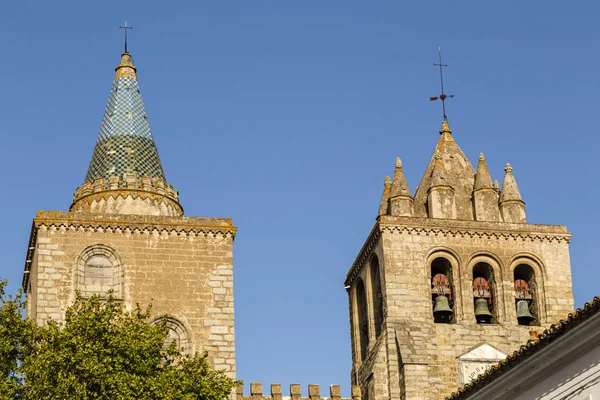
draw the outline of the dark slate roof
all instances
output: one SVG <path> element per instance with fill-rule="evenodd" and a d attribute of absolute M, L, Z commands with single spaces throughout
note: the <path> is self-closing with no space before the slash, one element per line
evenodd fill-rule
<path fill-rule="evenodd" d="M 600 296 L 596 296 L 592 301 L 587 303 L 581 308 L 572 313 L 565 319 L 547 329 L 534 340 L 530 340 L 511 355 L 486 371 L 475 379 L 444 399 L 448 400 L 455 400 L 464 399 L 473 394 L 481 389 L 487 384 L 498 378 L 523 361 L 540 351 L 562 336 L 594 315 L 600 312 Z"/>

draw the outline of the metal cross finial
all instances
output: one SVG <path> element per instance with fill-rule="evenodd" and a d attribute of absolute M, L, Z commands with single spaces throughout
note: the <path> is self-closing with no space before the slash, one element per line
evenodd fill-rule
<path fill-rule="evenodd" d="M 119 28 L 124 29 L 125 36 L 124 45 L 124 49 L 126 53 L 128 52 L 127 43 L 127 33 L 128 29 L 133 29 L 133 27 L 127 25 L 127 21 L 126 20 L 124 26 L 120 26 Z"/>
<path fill-rule="evenodd" d="M 442 63 L 441 52 L 441 47 L 438 47 L 439 63 L 434 63 L 434 66 L 439 66 L 440 72 L 441 91 L 441 95 L 432 97 L 430 97 L 430 101 L 441 100 L 442 104 L 443 113 L 443 117 L 444 121 L 447 121 L 447 118 L 445 106 L 445 102 L 446 98 L 453 98 L 455 95 L 446 95 L 444 91 L 443 76 L 443 72 L 442 67 L 447 67 L 448 65 Z"/>

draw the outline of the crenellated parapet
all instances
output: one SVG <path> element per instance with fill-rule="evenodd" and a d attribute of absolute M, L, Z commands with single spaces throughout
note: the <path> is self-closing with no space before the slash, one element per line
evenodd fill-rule
<path fill-rule="evenodd" d="M 164 180 L 156 177 L 152 178 L 146 175 L 140 176 L 134 172 L 124 174 L 123 178 L 114 175 L 106 179 L 102 177 L 96 177 L 93 182 L 87 181 L 81 186 L 76 189 L 70 211 L 81 212 L 120 214 L 131 214 L 177 216 L 183 215 L 183 209 L 179 203 L 178 191 L 170 184 L 165 184 Z"/>
<path fill-rule="evenodd" d="M 235 395 L 235 400 L 280 400 L 284 399 L 295 400 L 323 400 L 327 399 L 336 400 L 362 400 L 360 387 L 352 385 L 351 398 L 345 398 L 341 397 L 341 392 L 340 385 L 331 385 L 329 388 L 329 397 L 321 397 L 320 388 L 318 384 L 308 384 L 308 397 L 302 397 L 301 392 L 301 388 L 299 384 L 290 384 L 289 395 L 283 395 L 282 384 L 270 384 L 270 394 L 263 394 L 263 387 L 262 383 L 250 383 L 250 395 L 243 395 L 243 387 L 241 384 L 237 389 Z"/>

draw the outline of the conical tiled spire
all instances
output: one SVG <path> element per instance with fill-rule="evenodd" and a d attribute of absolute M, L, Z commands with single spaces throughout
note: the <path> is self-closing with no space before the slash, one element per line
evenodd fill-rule
<path fill-rule="evenodd" d="M 115 67 L 115 76 L 90 164 L 83 185 L 77 189 L 71 211 L 177 216 L 182 214 L 182 209 L 178 202 L 178 194 L 171 185 L 167 184 L 156 146 L 154 141 L 137 79 L 136 69 L 129 52 L 124 52 L 119 65 Z"/>
<path fill-rule="evenodd" d="M 160 179 L 166 184 L 163 170 L 151 131 L 136 75 L 136 68 L 133 64 L 129 53 L 123 53 L 119 65 L 115 68 L 116 72 L 94 151 L 85 180 L 90 182 L 99 177 L 108 180 L 110 176 L 118 176 L 123 178 L 124 174 L 134 172 L 139 176 L 147 176 Z"/>

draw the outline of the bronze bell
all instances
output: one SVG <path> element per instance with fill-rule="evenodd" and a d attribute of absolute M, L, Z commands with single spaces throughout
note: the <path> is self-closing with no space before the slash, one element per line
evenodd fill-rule
<path fill-rule="evenodd" d="M 450 307 L 448 297 L 444 295 L 438 295 L 435 299 L 434 307 L 433 311 L 435 318 L 441 322 L 449 322 L 451 317 L 453 313 L 452 309 Z"/>
<path fill-rule="evenodd" d="M 530 312 L 528 302 L 525 300 L 518 300 L 516 305 L 517 313 L 517 317 L 520 324 L 522 324 L 526 325 L 534 319 L 534 317 Z"/>
<path fill-rule="evenodd" d="M 475 315 L 478 322 L 489 323 L 493 315 L 489 310 L 488 305 L 488 301 L 484 298 L 477 298 L 475 301 Z"/>

